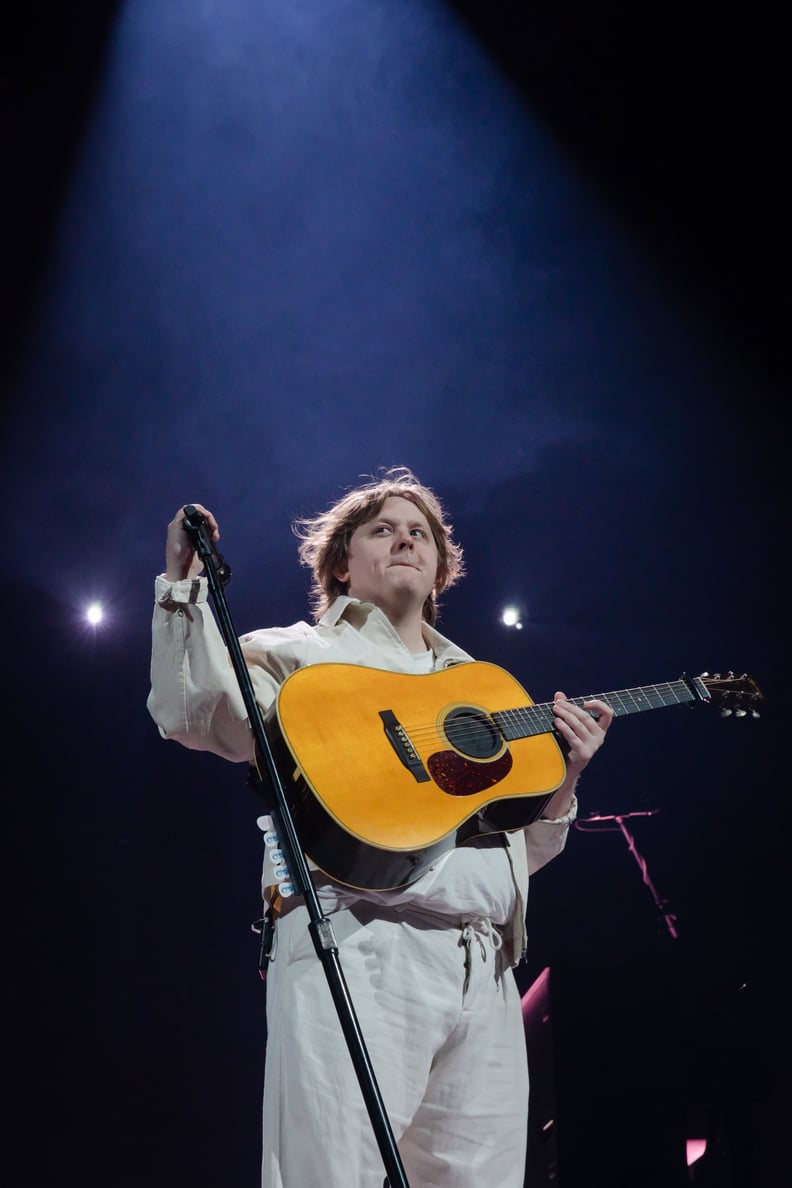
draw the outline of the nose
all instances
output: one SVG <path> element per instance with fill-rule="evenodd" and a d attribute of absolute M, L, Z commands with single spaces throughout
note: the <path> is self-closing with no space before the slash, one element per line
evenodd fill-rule
<path fill-rule="evenodd" d="M 394 538 L 394 549 L 397 551 L 402 551 L 406 548 L 412 549 L 414 545 L 414 541 L 408 529 L 398 529 Z"/>

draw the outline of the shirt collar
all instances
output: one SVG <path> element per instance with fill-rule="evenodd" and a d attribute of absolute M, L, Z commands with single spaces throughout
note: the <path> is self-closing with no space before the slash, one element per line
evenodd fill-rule
<path fill-rule="evenodd" d="M 360 601 L 347 595 L 340 595 L 331 604 L 319 620 L 319 625 L 330 627 L 335 626 L 344 618 L 359 630 L 371 619 L 378 620 L 403 648 L 405 646 L 385 615 L 374 603 Z M 443 665 L 469 661 L 472 657 L 424 621 L 422 631 L 428 647 L 433 651 L 438 662 Z"/>

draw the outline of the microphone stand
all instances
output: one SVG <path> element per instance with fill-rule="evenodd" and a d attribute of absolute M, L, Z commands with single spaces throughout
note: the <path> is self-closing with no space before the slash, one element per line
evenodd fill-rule
<path fill-rule="evenodd" d="M 191 505 L 184 507 L 184 525 L 203 564 L 218 622 L 232 662 L 255 738 L 257 760 L 263 761 L 270 784 L 270 796 L 261 787 L 261 771 L 252 783 L 264 800 L 275 827 L 295 891 L 304 898 L 310 919 L 309 928 L 314 947 L 323 967 L 386 1169 L 389 1188 L 409 1187 L 342 969 L 331 921 L 322 912 L 306 859 L 298 838 L 266 732 L 261 711 L 254 694 L 250 677 L 230 615 L 224 589 L 231 577 L 231 570 L 212 541 L 206 518 Z"/>
<path fill-rule="evenodd" d="M 649 890 L 654 900 L 659 915 L 673 939 L 678 939 L 678 932 L 676 926 L 676 915 L 668 909 L 667 900 L 660 897 L 649 875 L 646 861 L 638 851 L 635 843 L 635 839 L 624 822 L 630 818 L 656 815 L 657 810 L 647 810 L 613 815 L 597 815 L 582 819 L 577 824 L 578 828 L 588 823 L 607 822 L 615 822 L 626 840 L 628 848 L 637 862 L 642 874 L 642 880 Z"/>

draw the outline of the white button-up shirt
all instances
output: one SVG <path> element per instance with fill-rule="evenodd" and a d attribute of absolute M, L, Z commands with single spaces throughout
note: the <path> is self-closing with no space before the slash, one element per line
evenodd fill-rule
<path fill-rule="evenodd" d="M 205 578 L 172 582 L 161 576 L 156 579 L 152 636 L 151 687 L 147 706 L 162 735 L 192 749 L 207 750 L 234 762 L 250 762 L 254 755 L 254 739 L 237 677 L 207 600 L 208 588 Z M 373 893 L 344 887 L 319 879 L 318 894 L 326 913 L 363 899 L 394 908 L 402 907 L 460 919 L 486 918 L 502 928 L 512 960 L 518 960 L 525 947 L 525 912 L 529 875 L 561 852 L 577 809 L 574 801 L 568 815 L 556 821 L 539 820 L 503 837 L 504 845 L 493 845 L 491 838 L 450 850 L 409 887 Z M 316 625 L 301 621 L 288 626 L 260 629 L 240 636 L 240 645 L 256 699 L 264 715 L 273 704 L 284 680 L 299 668 L 317 663 L 340 662 L 404 673 L 415 673 L 415 660 L 384 613 L 372 604 L 340 596 Z M 424 638 L 433 655 L 433 670 L 472 661 L 472 657 L 425 623 Z M 263 886 L 276 881 L 265 856 Z"/>

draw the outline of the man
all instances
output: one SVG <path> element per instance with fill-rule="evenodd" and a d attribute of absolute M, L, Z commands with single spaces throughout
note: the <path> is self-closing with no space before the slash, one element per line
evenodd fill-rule
<path fill-rule="evenodd" d="M 317 870 L 314 877 L 322 910 L 331 917 L 340 960 L 410 1188 L 523 1188 L 529 1082 L 520 999 L 513 971 L 525 947 L 525 906 L 529 875 L 560 852 L 576 812 L 575 786 L 579 775 L 604 740 L 613 715 L 607 704 L 593 700 L 578 708 L 559 691 L 554 701 L 555 726 L 567 758 L 564 779 L 543 807 L 542 817 L 522 830 L 485 835 L 446 853 L 412 884 L 392 890 L 366 891 L 342 885 Z M 351 490 L 321 515 L 296 522 L 300 559 L 312 570 L 314 622 L 244 634 L 240 643 L 257 700 L 266 713 L 288 675 L 307 664 L 340 662 L 418 675 L 469 662 L 471 657 L 436 631 L 437 600 L 463 573 L 463 556 L 440 501 L 407 468 L 392 468 Z M 267 987 L 267 1045 L 264 1094 L 263 1188 L 383 1188 L 382 1160 L 324 974 L 309 937 L 307 908 L 289 895 L 277 920 Z M 156 582 L 149 709 L 163 736 L 241 762 L 253 757 L 253 740 L 235 674 L 208 604 L 205 580 L 179 511 L 168 527 L 165 573 Z M 278 879 L 265 858 L 265 897 L 273 900 Z M 218 522 L 208 509 L 195 504 L 218 540 Z"/>

